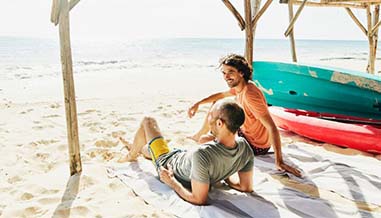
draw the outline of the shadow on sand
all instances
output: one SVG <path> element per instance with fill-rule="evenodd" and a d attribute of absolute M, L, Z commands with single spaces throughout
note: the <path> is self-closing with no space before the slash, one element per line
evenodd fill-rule
<path fill-rule="evenodd" d="M 76 174 L 72 176 L 71 176 L 68 181 L 66 185 L 66 189 L 63 196 L 62 197 L 61 202 L 57 207 L 54 212 L 52 218 L 70 217 L 71 209 L 71 207 L 74 201 L 75 200 L 79 190 L 79 185 L 81 174 Z"/>

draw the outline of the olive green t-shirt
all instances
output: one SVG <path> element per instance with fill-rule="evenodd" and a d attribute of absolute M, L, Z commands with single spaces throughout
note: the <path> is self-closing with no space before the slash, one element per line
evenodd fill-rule
<path fill-rule="evenodd" d="M 246 172 L 252 170 L 254 163 L 254 155 L 250 146 L 244 138 L 238 137 L 236 140 L 237 147 L 231 148 L 226 147 L 222 144 L 212 141 L 202 145 L 196 149 L 190 150 L 189 151 L 175 150 L 163 155 L 158 158 L 158 163 L 166 168 L 171 165 L 173 169 L 174 175 L 184 186 L 189 187 L 191 179 L 204 183 L 213 184 L 227 178 L 236 172 Z"/>

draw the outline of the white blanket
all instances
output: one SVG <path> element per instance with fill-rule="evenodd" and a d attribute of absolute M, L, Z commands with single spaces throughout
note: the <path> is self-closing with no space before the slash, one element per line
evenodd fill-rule
<path fill-rule="evenodd" d="M 195 206 L 183 200 L 172 190 L 158 179 L 155 169 L 150 161 L 141 158 L 136 162 L 126 164 L 122 167 L 107 167 L 108 174 L 112 177 L 117 177 L 134 191 L 137 195 L 142 197 L 147 203 L 180 217 L 277 217 L 360 217 L 381 217 L 381 181 L 380 177 L 381 167 L 380 161 L 362 156 L 346 156 L 325 151 L 321 148 L 295 144 L 282 148 L 286 162 L 297 165 L 302 170 L 304 175 L 302 179 L 274 170 L 274 158 L 273 153 L 255 158 L 254 181 L 254 193 L 242 193 L 225 186 L 217 188 L 213 187 L 209 194 L 208 206 Z M 367 164 L 372 163 L 372 166 L 364 165 L 364 157 Z"/>

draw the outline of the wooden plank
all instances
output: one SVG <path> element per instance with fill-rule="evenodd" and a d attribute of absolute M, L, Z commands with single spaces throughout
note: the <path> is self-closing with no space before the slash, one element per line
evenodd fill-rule
<path fill-rule="evenodd" d="M 245 12 L 245 24 L 246 22 L 245 30 L 246 40 L 245 53 L 245 57 L 248 62 L 248 63 L 252 63 L 253 59 L 253 36 L 251 18 L 252 20 L 251 5 L 251 1 L 249 0 L 245 0 L 244 8 Z"/>
<path fill-rule="evenodd" d="M 76 105 L 74 84 L 73 73 L 72 60 L 70 38 L 70 30 L 69 9 L 69 5 L 67 0 L 61 0 L 60 2 L 61 12 L 59 18 L 59 25 L 60 47 L 62 69 L 64 85 L 64 90 L 65 106 L 67 127 L 68 137 L 69 153 L 70 167 L 70 171 L 71 175 L 82 172 L 80 152 L 79 143 L 77 118 Z"/>
<path fill-rule="evenodd" d="M 296 49 L 294 35 L 294 28 L 292 28 L 290 33 L 289 35 L 291 50 L 292 58 L 293 62 L 297 62 Z M 293 10 L 293 1 L 291 0 L 289 0 L 288 5 L 289 17 L 289 21 L 291 22 L 293 18 L 294 15 Z"/>
<path fill-rule="evenodd" d="M 361 30 L 366 36 L 368 35 L 368 31 L 365 28 L 353 13 L 350 8 L 345 8 L 345 9 L 352 19 Z"/>
<path fill-rule="evenodd" d="M 315 7 L 342 7 L 355 8 L 364 9 L 367 7 L 363 5 L 358 3 L 356 4 L 348 2 L 350 3 L 328 3 L 310 2 L 306 2 L 305 4 L 306 6 Z M 293 1 L 293 4 L 296 5 L 300 5 L 304 2 L 302 1 Z"/>
<path fill-rule="evenodd" d="M 304 0 L 302 4 L 299 7 L 295 15 L 292 20 L 291 20 L 289 25 L 287 29 L 284 34 L 287 37 L 289 34 L 294 25 L 294 24 L 299 16 L 305 5 L 307 1 L 308 0 Z"/>
<path fill-rule="evenodd" d="M 241 15 L 240 14 L 236 9 L 230 2 L 229 0 L 222 0 L 222 1 L 225 5 L 232 13 L 237 20 L 241 30 L 244 30 L 245 28 L 245 22 Z"/>
<path fill-rule="evenodd" d="M 254 18 L 252 19 L 251 23 L 252 27 L 255 27 L 259 19 L 264 13 L 273 1 L 274 0 L 267 0 L 265 4 L 263 6 L 258 12 L 259 13 L 256 13 Z"/>
<path fill-rule="evenodd" d="M 57 25 L 59 21 L 60 5 L 60 0 L 52 0 L 52 4 L 51 15 L 50 19 L 53 24 L 54 22 L 54 25 Z"/>
<path fill-rule="evenodd" d="M 69 10 L 73 9 L 79 2 L 81 0 L 70 0 L 69 5 L 70 5 L 70 9 Z"/>

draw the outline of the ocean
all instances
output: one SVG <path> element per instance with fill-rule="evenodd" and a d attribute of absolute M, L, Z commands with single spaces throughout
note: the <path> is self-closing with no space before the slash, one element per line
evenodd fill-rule
<path fill-rule="evenodd" d="M 215 70 L 219 58 L 229 53 L 244 54 L 244 39 L 220 39 L 198 38 L 177 38 L 175 39 L 151 39 L 116 41 L 78 41 L 72 40 L 72 51 L 74 70 L 74 74 L 83 74 L 111 73 L 115 71 L 129 73 L 135 71 L 131 69 L 148 70 L 153 70 L 160 73 L 162 69 L 167 72 L 172 70 L 178 72 L 185 69 L 192 69 Z M 32 78 L 51 77 L 61 76 L 61 69 L 58 37 L 54 39 L 20 38 L 9 37 L 0 37 L 0 80 L 20 80 Z M 368 41 L 296 40 L 298 62 L 315 65 L 330 66 L 362 71 L 366 69 L 368 54 Z M 291 61 L 291 56 L 289 40 L 273 39 L 256 39 L 254 45 L 254 60 Z M 376 63 L 376 71 L 378 68 L 378 63 Z"/>

